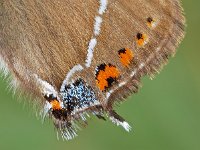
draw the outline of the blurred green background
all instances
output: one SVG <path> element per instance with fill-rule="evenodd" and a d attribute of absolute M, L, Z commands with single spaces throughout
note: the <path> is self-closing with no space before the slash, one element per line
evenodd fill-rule
<path fill-rule="evenodd" d="M 169 63 L 159 75 L 152 81 L 147 78 L 143 79 L 143 88 L 141 88 L 139 93 L 129 98 L 129 100 L 123 103 L 117 110 L 132 125 L 133 129 L 130 133 L 125 132 L 122 128 L 114 125 L 109 121 L 105 122 L 92 117 L 89 121 L 89 126 L 78 133 L 80 135 L 75 139 L 71 141 L 67 141 L 57 140 L 55 131 L 50 121 L 48 121 L 43 124 L 37 119 L 34 110 L 28 105 L 24 106 L 24 102 L 19 103 L 6 88 L 7 87 L 6 82 L 1 79 L 0 84 L 0 97 L 1 101 L 0 106 L 0 150 L 23 150 L 27 149 L 32 150 L 62 150 L 66 149 L 81 150 L 106 150 L 111 149 L 120 150 L 124 149 L 143 150 L 200 150 L 200 45 L 200 0 L 183 0 L 183 5 L 185 10 L 187 21 L 187 32 L 186 37 L 182 43 L 175 58 L 172 58 Z"/>

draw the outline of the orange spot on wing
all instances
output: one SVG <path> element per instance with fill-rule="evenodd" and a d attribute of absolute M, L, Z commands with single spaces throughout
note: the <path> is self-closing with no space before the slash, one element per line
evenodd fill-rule
<path fill-rule="evenodd" d="M 120 53 L 119 54 L 121 63 L 126 67 L 128 67 L 128 66 L 133 58 L 134 57 L 133 53 L 130 49 L 126 48 L 124 52 Z"/>
<path fill-rule="evenodd" d="M 157 23 L 153 18 L 149 17 L 147 19 L 147 25 L 149 28 L 153 28 L 156 27 Z"/>
<path fill-rule="evenodd" d="M 119 77 L 119 73 L 118 69 L 114 66 L 109 66 L 107 65 L 105 69 L 106 76 L 109 77 L 118 78 Z"/>
<path fill-rule="evenodd" d="M 96 78 L 97 79 L 96 81 L 97 85 L 102 91 L 109 87 L 109 84 L 108 79 L 110 78 L 117 79 L 119 77 L 120 73 L 118 69 L 114 66 L 110 65 L 106 65 L 104 70 L 99 70 Z"/>
<path fill-rule="evenodd" d="M 98 86 L 101 91 L 105 90 L 106 87 L 108 87 L 108 82 L 103 78 L 99 77 L 97 81 L 96 79 L 96 82 Z"/>
<path fill-rule="evenodd" d="M 61 109 L 60 102 L 59 101 L 55 99 L 56 100 L 52 100 L 50 103 L 52 106 L 53 111 L 54 110 L 58 110 Z"/>
<path fill-rule="evenodd" d="M 137 36 L 137 45 L 141 47 L 142 46 L 143 46 L 148 42 L 148 38 L 146 34 L 140 34 L 140 32 Z M 139 35 L 141 36 L 138 36 Z"/>

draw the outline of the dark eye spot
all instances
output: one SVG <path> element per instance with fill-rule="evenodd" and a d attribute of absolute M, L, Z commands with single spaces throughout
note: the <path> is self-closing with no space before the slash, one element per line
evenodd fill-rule
<path fill-rule="evenodd" d="M 106 66 L 106 64 L 104 63 L 102 64 L 98 66 L 97 65 L 96 72 L 96 76 L 98 76 L 98 75 L 101 70 L 104 71 Z"/>
<path fill-rule="evenodd" d="M 139 33 L 138 33 L 136 37 L 137 37 L 138 41 L 139 40 L 143 38 L 143 34 Z"/>
<path fill-rule="evenodd" d="M 147 21 L 148 23 L 152 23 L 153 22 L 153 18 L 149 17 L 148 16 Z"/>
<path fill-rule="evenodd" d="M 106 79 L 108 83 L 108 87 L 109 87 L 113 84 L 112 83 L 116 81 L 116 78 L 110 77 Z"/>
<path fill-rule="evenodd" d="M 121 48 L 118 52 L 119 55 L 123 53 L 124 55 L 126 53 L 126 49 L 124 47 L 122 50 Z"/>

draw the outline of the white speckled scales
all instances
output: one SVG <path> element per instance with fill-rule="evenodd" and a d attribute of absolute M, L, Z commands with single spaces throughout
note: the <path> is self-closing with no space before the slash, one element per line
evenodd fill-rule
<path fill-rule="evenodd" d="M 184 34 L 184 23 L 185 21 L 179 0 L 89 0 L 85 1 L 79 0 L 43 0 L 39 1 L 35 0 L 2 0 L 0 3 L 0 63 L 6 75 L 9 70 L 13 77 L 13 85 L 17 85 L 24 91 L 40 99 L 42 104 L 45 106 L 44 112 L 52 116 L 55 126 L 60 130 L 63 137 L 67 139 L 73 138 L 76 134 L 73 120 L 81 120 L 85 122 L 84 112 L 90 112 L 102 119 L 105 111 L 113 122 L 124 127 L 129 132 L 130 126 L 117 113 L 113 111 L 113 103 L 124 99 L 133 92 L 137 92 L 141 77 L 147 75 L 151 76 L 160 71 L 163 65 L 166 64 L 169 57 L 175 54 L 176 48 L 183 38 Z M 86 90 L 87 96 L 80 92 L 78 90 Z M 82 98 L 77 99 L 77 94 L 83 94 Z"/>

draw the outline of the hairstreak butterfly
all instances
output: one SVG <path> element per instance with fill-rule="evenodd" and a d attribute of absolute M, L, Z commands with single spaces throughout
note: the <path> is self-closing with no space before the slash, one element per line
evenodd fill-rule
<path fill-rule="evenodd" d="M 177 47 L 184 36 L 184 20 L 183 11 L 179 0 L 125 0 L 121 1 L 111 0 L 89 0 L 85 1 L 77 0 L 50 0 L 46 1 L 26 0 L 1 0 L 0 5 L 0 57 L 1 67 L 5 74 L 11 73 L 12 77 L 11 85 L 15 88 L 26 94 L 30 94 L 33 99 L 38 99 L 42 108 L 41 114 L 44 119 L 47 115 L 52 119 L 55 126 L 65 139 L 71 139 L 76 136 L 78 127 L 77 122 L 82 125 L 86 124 L 86 120 L 88 115 L 92 114 L 103 120 L 109 119 L 117 125 L 121 126 L 128 132 L 131 128 L 127 122 L 119 115 L 114 110 L 114 104 L 125 100 L 127 96 L 137 92 L 140 84 L 140 80 L 143 76 L 147 75 L 151 77 L 160 70 L 166 64 L 169 57 L 174 55 Z"/>

